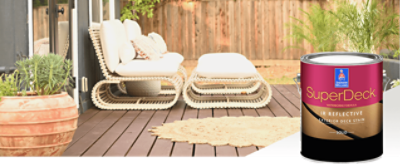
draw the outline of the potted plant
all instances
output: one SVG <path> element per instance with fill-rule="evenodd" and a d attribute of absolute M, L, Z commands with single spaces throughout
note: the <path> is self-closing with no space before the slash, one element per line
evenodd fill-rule
<path fill-rule="evenodd" d="M 72 61 L 68 60 L 64 60 L 61 56 L 52 54 L 41 56 L 35 54 L 32 58 L 19 61 L 16 64 L 17 69 L 13 74 L 7 75 L 2 75 L 0 82 L 0 156 L 61 156 L 72 139 L 77 126 L 78 111 L 75 102 L 65 91 L 71 78 Z"/>

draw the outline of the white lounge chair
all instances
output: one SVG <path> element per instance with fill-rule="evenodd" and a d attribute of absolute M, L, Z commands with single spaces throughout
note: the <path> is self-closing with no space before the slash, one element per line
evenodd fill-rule
<path fill-rule="evenodd" d="M 205 54 L 199 58 L 197 66 L 188 80 L 185 84 L 183 91 L 183 95 L 184 99 L 189 106 L 202 109 L 207 108 L 261 108 L 268 104 L 272 95 L 271 87 L 257 71 L 252 63 L 247 58 L 240 54 L 234 53 L 216 53 L 214 54 Z M 206 95 L 208 94 L 212 94 L 215 96 L 201 96 L 200 94 Z M 210 83 L 208 84 L 201 84 L 203 83 Z"/>
<path fill-rule="evenodd" d="M 137 22 L 132 20 L 126 19 L 123 24 L 124 25 L 126 34 L 128 38 L 128 40 L 132 40 L 135 39 L 136 36 L 142 35 L 142 31 L 140 26 Z M 181 63 L 182 63 L 184 59 L 180 54 L 174 52 L 170 52 L 166 54 L 164 54 L 164 57 L 168 58 L 172 58 L 177 61 Z M 184 84 L 187 80 L 187 74 L 186 69 L 182 66 L 180 66 L 178 71 L 180 74 L 184 79 Z M 172 87 L 164 86 L 164 91 L 163 89 L 162 94 L 174 94 L 173 88 Z M 118 88 L 122 93 L 127 94 L 126 88 L 123 82 L 122 82 L 118 84 Z"/>
<path fill-rule="evenodd" d="M 122 24 L 119 20 L 113 20 L 111 21 L 104 21 L 101 26 L 93 26 L 88 29 L 104 76 L 106 79 L 98 82 L 94 87 L 92 91 L 92 99 L 94 104 L 100 109 L 117 110 L 146 110 L 167 109 L 173 106 L 176 102 L 180 95 L 183 84 L 183 81 L 186 77 L 181 77 L 177 72 L 182 72 L 183 76 L 185 76 L 185 72 L 184 68 L 180 66 L 182 60 L 176 55 L 167 55 L 162 59 L 157 61 L 139 60 L 133 60 L 126 64 L 119 63 L 118 48 L 122 42 L 129 41 L 125 30 L 121 30 L 121 27 L 124 28 Z M 112 93 L 110 89 L 110 84 L 118 84 L 129 81 L 168 81 L 174 86 L 163 88 L 160 93 L 163 96 L 153 97 L 137 97 L 117 96 Z M 103 26 L 107 26 L 109 31 L 100 30 Z M 164 96 L 172 94 L 173 96 Z M 125 89 L 120 86 L 121 90 Z"/>

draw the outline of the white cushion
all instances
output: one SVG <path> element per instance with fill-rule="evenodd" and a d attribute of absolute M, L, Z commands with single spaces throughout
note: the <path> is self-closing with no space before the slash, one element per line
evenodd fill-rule
<path fill-rule="evenodd" d="M 103 21 L 100 28 L 100 37 L 104 58 L 106 65 L 110 72 L 114 72 L 116 68 L 120 62 L 119 51 L 119 47 L 120 49 L 121 45 L 128 42 L 123 25 L 122 24 L 119 20 L 113 20 L 109 21 Z"/>
<path fill-rule="evenodd" d="M 122 64 L 126 64 L 133 60 L 136 56 L 136 52 L 132 45 L 129 43 L 123 43 L 121 47 L 119 49 L 119 56 Z"/>
<path fill-rule="evenodd" d="M 156 60 L 158 61 L 145 60 L 135 59 L 128 63 L 124 65 L 125 64 L 119 64 L 115 72 L 121 76 L 128 77 L 138 77 L 143 76 L 141 77 L 158 76 L 171 76 L 177 73 L 180 64 L 175 62 L 168 62 L 168 60 Z"/>
<path fill-rule="evenodd" d="M 132 42 L 136 52 L 138 53 L 138 56 L 148 60 L 159 60 L 162 56 L 162 55 L 157 49 L 155 46 L 155 45 L 154 41 L 147 37 L 143 35 L 136 37 Z"/>
<path fill-rule="evenodd" d="M 114 72 L 119 63 L 120 58 L 119 60 L 118 52 L 119 46 L 117 46 L 117 36 L 115 35 L 115 31 L 113 26 L 111 22 L 109 21 L 105 21 L 101 24 L 100 31 L 100 37 L 105 63 L 110 72 Z"/>
<path fill-rule="evenodd" d="M 167 52 L 169 53 L 164 54 L 162 60 L 168 60 L 174 62 L 182 63 L 184 59 L 184 57 L 178 53 L 171 52 Z"/>
<path fill-rule="evenodd" d="M 133 40 L 137 37 L 141 35 L 142 35 L 141 29 L 138 23 L 137 22 L 132 20 L 126 19 L 125 21 L 124 19 L 124 24 L 123 24 L 125 28 L 126 33 L 128 38 L 128 40 Z"/>
<path fill-rule="evenodd" d="M 200 63 L 204 61 L 208 62 L 217 61 L 217 62 L 226 60 L 227 59 L 242 60 L 246 60 L 248 59 L 244 56 L 240 54 L 236 53 L 208 53 L 210 54 L 205 54 L 201 56 L 198 60 L 199 64 Z"/>
<path fill-rule="evenodd" d="M 163 52 L 161 53 L 165 53 L 169 52 L 167 50 L 167 46 L 164 40 L 161 35 L 158 34 L 154 32 L 151 33 L 147 35 L 149 36 L 149 37 L 155 41 L 157 45 L 160 49 Z"/>
<path fill-rule="evenodd" d="M 255 67 L 250 61 L 245 58 L 236 55 L 236 56 L 232 54 L 229 59 L 228 55 L 224 56 L 227 58 L 221 58 L 225 55 L 209 54 L 207 56 L 202 58 L 201 62 L 200 63 L 200 58 L 196 69 L 196 71 L 200 77 L 201 76 L 208 78 L 246 78 L 251 77 L 257 75 L 257 71 Z"/>

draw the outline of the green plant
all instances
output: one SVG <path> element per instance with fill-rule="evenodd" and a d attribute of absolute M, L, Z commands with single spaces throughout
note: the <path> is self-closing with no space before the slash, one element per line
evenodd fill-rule
<path fill-rule="evenodd" d="M 27 87 L 31 87 L 32 91 L 39 95 L 49 95 L 54 94 L 58 92 L 62 89 L 66 90 L 66 86 L 72 77 L 70 73 L 72 69 L 72 62 L 69 60 L 64 60 L 61 56 L 54 54 L 48 54 L 43 56 L 37 55 L 33 55 L 33 58 L 17 61 L 16 65 L 18 70 L 20 74 L 20 78 L 25 85 L 26 83 L 24 90 L 27 90 Z"/>
<path fill-rule="evenodd" d="M 1 97 L 6 96 L 15 96 L 18 94 L 20 86 L 21 86 L 21 82 L 18 77 L 19 75 L 18 71 L 13 72 L 15 73 L 9 74 L 4 74 L 0 76 L 0 100 L 1 102 Z"/>
<path fill-rule="evenodd" d="M 318 52 L 335 51 L 339 40 L 336 35 L 337 29 L 337 19 L 330 14 L 325 10 L 320 7 L 320 5 L 312 5 L 309 12 L 300 9 L 303 15 L 307 19 L 303 21 L 297 18 L 291 17 L 291 19 L 295 21 L 292 23 L 286 24 L 287 28 L 291 28 L 293 31 L 291 35 L 286 36 L 287 39 L 294 38 L 294 44 L 287 47 L 284 49 L 291 48 L 302 48 L 302 42 L 305 41 L 309 42 L 314 48 Z"/>
<path fill-rule="evenodd" d="M 377 0 L 368 0 L 362 3 L 358 8 L 356 3 L 352 3 L 348 0 L 336 0 L 337 7 L 336 11 L 330 11 L 330 13 L 336 17 L 339 21 L 339 35 L 341 39 L 344 43 L 343 45 L 346 50 L 355 52 L 359 52 L 376 53 L 377 49 L 381 46 L 386 46 L 382 43 L 388 42 L 388 40 L 395 37 L 390 36 L 399 36 L 399 31 L 398 14 L 395 13 L 393 9 L 389 8 L 385 8 L 385 4 L 379 4 Z M 385 45 L 388 46 L 396 46 L 394 45 Z"/>
<path fill-rule="evenodd" d="M 398 80 L 394 80 L 389 84 L 392 84 L 391 88 L 396 88 L 394 87 L 400 86 L 400 79 L 396 79 Z"/>
<path fill-rule="evenodd" d="M 137 20 L 139 19 L 139 17 L 137 13 L 139 13 L 143 15 L 147 14 L 148 19 L 153 17 L 153 10 L 156 4 L 160 2 L 160 0 L 129 0 L 129 2 L 125 5 L 121 11 L 121 16 L 120 20 L 122 20 L 122 21 L 126 19 Z M 131 1 L 135 2 L 133 6 Z M 132 11 L 137 11 L 133 13 Z"/>
<path fill-rule="evenodd" d="M 396 50 L 394 50 L 392 58 L 393 57 L 395 59 L 399 58 L 400 54 L 400 48 Z M 384 53 L 379 54 L 381 55 L 385 58 L 389 58 L 389 56 L 391 53 L 390 54 Z"/>
<path fill-rule="evenodd" d="M 32 4 L 33 2 L 33 7 L 48 6 L 48 0 L 33 0 L 33 1 Z"/>

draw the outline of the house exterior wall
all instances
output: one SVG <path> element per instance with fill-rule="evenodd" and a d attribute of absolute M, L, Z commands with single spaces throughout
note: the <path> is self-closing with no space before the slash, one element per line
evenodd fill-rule
<path fill-rule="evenodd" d="M 25 0 L 0 0 L 0 22 L 2 22 L 0 26 L 0 67 L 4 66 L 9 67 L 14 66 L 14 64 L 18 59 L 17 55 L 20 54 L 24 56 L 29 56 L 29 48 L 28 17 L 28 2 Z"/>

